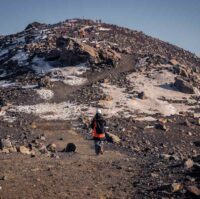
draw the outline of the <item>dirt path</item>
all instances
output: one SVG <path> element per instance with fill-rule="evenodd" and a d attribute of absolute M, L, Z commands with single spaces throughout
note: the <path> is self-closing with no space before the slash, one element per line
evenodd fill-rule
<path fill-rule="evenodd" d="M 77 148 L 77 153 L 73 154 L 63 153 L 57 153 L 61 158 L 49 158 L 41 155 L 33 158 L 19 154 L 12 154 L 1 156 L 0 175 L 4 176 L 5 175 L 7 179 L 3 181 L 0 180 L 0 184 L 1 188 L 0 193 L 0 198 L 71 198 L 75 199 L 82 198 L 129 198 L 134 190 L 131 191 L 131 181 L 136 172 L 134 164 L 134 159 L 129 158 L 124 154 L 117 151 L 107 150 L 103 156 L 96 156 L 94 152 L 94 145 L 92 140 L 85 140 L 82 136 L 71 129 L 67 130 L 65 123 L 46 122 L 42 122 L 37 124 L 37 129 L 34 131 L 43 131 L 48 138 L 47 143 L 54 143 L 58 146 L 58 151 L 63 149 L 66 145 L 66 143 L 72 142 L 76 144 Z"/>

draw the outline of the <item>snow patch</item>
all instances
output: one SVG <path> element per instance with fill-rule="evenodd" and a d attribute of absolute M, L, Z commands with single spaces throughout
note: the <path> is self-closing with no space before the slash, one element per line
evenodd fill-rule
<path fill-rule="evenodd" d="M 83 74 L 88 70 L 90 69 L 85 66 L 85 63 L 72 67 L 68 67 L 58 68 L 51 69 L 50 73 L 51 81 L 53 82 L 57 81 L 61 81 L 66 84 L 69 85 L 73 86 L 78 85 L 82 85 L 86 83 L 88 78 L 78 77 Z"/>
<path fill-rule="evenodd" d="M 5 50 L 1 50 L 0 53 L 0 57 L 3 56 L 9 52 L 8 49 L 3 49 Z"/>
<path fill-rule="evenodd" d="M 25 37 L 23 36 L 21 37 L 20 37 L 16 39 L 17 43 L 23 43 L 24 45 L 25 41 Z"/>
<path fill-rule="evenodd" d="M 44 58 L 40 58 L 36 56 L 35 56 L 32 61 L 33 65 L 32 63 L 32 66 L 31 66 L 34 71 L 38 74 L 45 74 L 50 71 L 53 67 L 52 66 L 51 67 L 49 63 L 44 60 Z"/>
<path fill-rule="evenodd" d="M 53 91 L 48 89 L 42 89 L 44 88 L 40 89 L 37 89 L 36 91 L 38 95 L 39 95 L 41 99 L 48 100 L 52 99 L 54 95 L 54 92 Z"/>
<path fill-rule="evenodd" d="M 101 31 L 110 31 L 112 29 L 101 27 L 99 27 L 98 30 Z"/>
<path fill-rule="evenodd" d="M 10 111 L 17 112 L 21 112 L 29 114 L 33 114 L 38 116 L 43 119 L 50 120 L 70 120 L 77 119 L 87 111 L 84 111 L 88 108 L 87 113 L 89 115 L 93 114 L 95 111 L 95 109 L 93 108 L 89 108 L 85 106 L 83 105 L 78 105 L 74 103 L 67 102 L 63 102 L 61 103 L 43 103 L 35 105 L 19 106 L 15 106 L 10 109 Z"/>
<path fill-rule="evenodd" d="M 18 50 L 18 53 L 11 58 L 11 60 L 16 61 L 17 61 L 19 65 L 23 65 L 26 64 L 28 58 L 28 54 L 21 50 Z"/>
<path fill-rule="evenodd" d="M 17 87 L 18 85 L 17 84 L 13 82 L 7 81 L 2 80 L 1 82 L 0 80 L 0 87 L 4 88 L 13 87 Z"/>

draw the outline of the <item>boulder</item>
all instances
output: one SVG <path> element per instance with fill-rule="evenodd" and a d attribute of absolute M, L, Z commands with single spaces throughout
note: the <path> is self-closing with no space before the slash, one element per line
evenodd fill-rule
<path fill-rule="evenodd" d="M 52 86 L 52 84 L 50 78 L 47 76 L 42 77 L 39 81 L 38 84 L 39 87 L 51 88 Z"/>
<path fill-rule="evenodd" d="M 146 99 L 147 99 L 147 97 L 143 91 L 139 93 L 138 94 L 138 98 L 143 100 Z"/>
<path fill-rule="evenodd" d="M 193 167 L 194 163 L 193 160 L 189 159 L 187 161 L 186 160 L 184 164 L 185 168 L 189 169 Z"/>
<path fill-rule="evenodd" d="M 177 192 L 183 189 L 183 185 L 180 183 L 173 183 L 171 187 L 172 188 L 172 192 Z"/>
<path fill-rule="evenodd" d="M 179 77 L 178 76 L 175 80 L 174 86 L 181 92 L 189 94 L 195 94 L 195 90 L 193 86 L 188 82 L 184 80 Z"/>
<path fill-rule="evenodd" d="M 52 143 L 53 144 L 50 144 L 47 146 L 47 150 L 51 152 L 56 152 L 56 147 L 57 149 L 56 144 Z"/>
<path fill-rule="evenodd" d="M 18 149 L 18 153 L 19 152 L 25 155 L 30 155 L 31 153 L 30 149 L 24 146 L 20 146 Z"/>
<path fill-rule="evenodd" d="M 200 189 L 196 186 L 188 186 L 187 185 L 186 190 L 193 195 L 198 196 L 200 196 Z"/>
<path fill-rule="evenodd" d="M 12 144 L 9 138 L 5 138 L 7 139 L 1 139 L 0 142 L 0 149 L 3 150 L 5 148 L 11 148 L 12 146 Z"/>
<path fill-rule="evenodd" d="M 107 132 L 106 135 L 106 140 L 109 142 L 115 143 L 119 143 L 120 142 L 120 138 L 117 136 L 111 133 Z"/>
<path fill-rule="evenodd" d="M 76 150 L 76 145 L 73 143 L 68 143 L 66 147 L 63 151 L 64 152 L 75 152 Z"/>
<path fill-rule="evenodd" d="M 165 131 L 169 130 L 168 129 L 163 123 L 157 123 L 156 125 L 155 123 L 155 128 L 158 129 Z"/>
<path fill-rule="evenodd" d="M 60 52 L 61 53 L 55 52 L 57 53 L 53 52 L 51 57 L 49 58 L 54 58 L 59 57 L 59 61 L 63 64 L 68 65 L 77 65 L 81 63 L 89 61 L 90 63 L 99 64 L 106 64 L 114 66 L 116 66 L 117 62 L 121 59 L 121 55 L 119 54 L 115 51 L 109 48 L 104 48 L 98 49 L 93 47 L 74 39 L 67 37 L 58 37 L 56 41 L 56 46 Z"/>
<path fill-rule="evenodd" d="M 47 154 L 48 152 L 48 151 L 45 145 L 42 144 L 39 148 L 39 152 L 43 154 Z"/>
<path fill-rule="evenodd" d="M 50 52 L 46 54 L 45 59 L 48 61 L 52 61 L 59 60 L 60 56 L 60 51 L 56 49 L 51 50 Z"/>

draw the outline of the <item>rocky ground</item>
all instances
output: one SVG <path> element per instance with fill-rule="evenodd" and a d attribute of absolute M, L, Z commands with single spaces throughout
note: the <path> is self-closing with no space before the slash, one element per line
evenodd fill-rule
<path fill-rule="evenodd" d="M 90 20 L 68 20 L 64 22 L 52 25 L 41 24 L 36 22 L 28 25 L 25 30 L 19 33 L 0 38 L 0 184 L 0 198 L 122 198 L 156 198 L 161 199 L 174 198 L 200 198 L 200 141 L 199 134 L 200 126 L 199 89 L 200 73 L 199 75 L 200 59 L 191 53 L 172 45 L 150 37 L 140 32 L 107 24 L 94 22 Z M 88 127 L 97 107 L 101 108 L 108 123 L 107 141 L 105 143 L 105 152 L 103 156 L 96 156 L 94 152 L 94 144 Z"/>

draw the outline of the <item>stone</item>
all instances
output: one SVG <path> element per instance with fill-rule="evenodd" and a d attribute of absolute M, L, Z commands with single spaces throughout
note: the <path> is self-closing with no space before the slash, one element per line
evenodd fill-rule
<path fill-rule="evenodd" d="M 169 130 L 168 129 L 165 125 L 161 123 L 157 123 L 156 125 L 155 123 L 155 128 L 158 129 L 165 131 Z"/>
<path fill-rule="evenodd" d="M 184 124 L 189 127 L 191 126 L 190 120 L 189 122 L 188 119 L 185 119 L 185 120 Z"/>
<path fill-rule="evenodd" d="M 47 146 L 47 150 L 51 152 L 56 152 L 56 147 L 57 149 L 56 144 L 52 143 L 53 144 L 50 144 Z"/>
<path fill-rule="evenodd" d="M 15 146 L 12 147 L 8 149 L 10 153 L 18 152 L 17 151 L 17 150 Z"/>
<path fill-rule="evenodd" d="M 195 90 L 193 86 L 188 82 L 184 80 L 179 77 L 176 77 L 175 80 L 174 86 L 181 92 L 189 94 L 195 94 Z"/>
<path fill-rule="evenodd" d="M 32 122 L 30 126 L 31 126 L 32 129 L 36 129 L 37 127 L 35 122 Z"/>
<path fill-rule="evenodd" d="M 184 164 L 185 168 L 189 169 L 193 167 L 194 163 L 193 160 L 189 159 L 187 161 L 186 160 Z"/>
<path fill-rule="evenodd" d="M 63 151 L 66 152 L 75 152 L 76 150 L 76 145 L 73 143 L 68 143 L 66 147 Z"/>
<path fill-rule="evenodd" d="M 45 145 L 41 145 L 39 148 L 39 152 L 43 154 L 49 153 L 48 152 L 48 151 Z"/>
<path fill-rule="evenodd" d="M 0 142 L 0 148 L 1 150 L 5 148 L 11 148 L 12 146 L 12 144 L 9 138 L 5 138 L 7 139 L 1 139 Z"/>
<path fill-rule="evenodd" d="M 183 185 L 180 183 L 174 183 L 171 185 L 172 191 L 173 192 L 177 192 L 183 189 Z"/>
<path fill-rule="evenodd" d="M 7 176 L 0 176 L 0 180 L 4 181 L 8 179 Z"/>
<path fill-rule="evenodd" d="M 139 93 L 138 94 L 138 98 L 143 100 L 146 99 L 147 99 L 147 97 L 143 91 Z"/>
<path fill-rule="evenodd" d="M 114 100 L 112 99 L 114 98 L 110 95 L 104 95 L 103 98 L 103 100 L 108 101 Z"/>
<path fill-rule="evenodd" d="M 31 153 L 30 149 L 24 146 L 20 146 L 18 149 L 18 153 L 19 152 L 25 155 L 30 155 Z"/>
<path fill-rule="evenodd" d="M 200 127 L 200 118 L 198 118 L 197 123 Z"/>
<path fill-rule="evenodd" d="M 118 136 L 108 132 L 104 135 L 106 135 L 106 140 L 109 142 L 115 143 L 119 143 L 120 142 L 120 138 Z"/>
<path fill-rule="evenodd" d="M 192 136 L 192 133 L 190 132 L 187 133 L 189 134 L 187 135 Z"/>
<path fill-rule="evenodd" d="M 51 88 L 52 87 L 52 83 L 49 77 L 48 76 L 44 76 L 43 79 L 42 77 L 38 83 L 39 88 L 40 87 Z"/>
<path fill-rule="evenodd" d="M 196 186 L 187 186 L 186 189 L 187 191 L 196 196 L 200 196 L 200 189 Z"/>
<path fill-rule="evenodd" d="M 160 157 L 166 160 L 169 160 L 171 157 L 171 155 L 167 154 L 161 154 Z"/>

